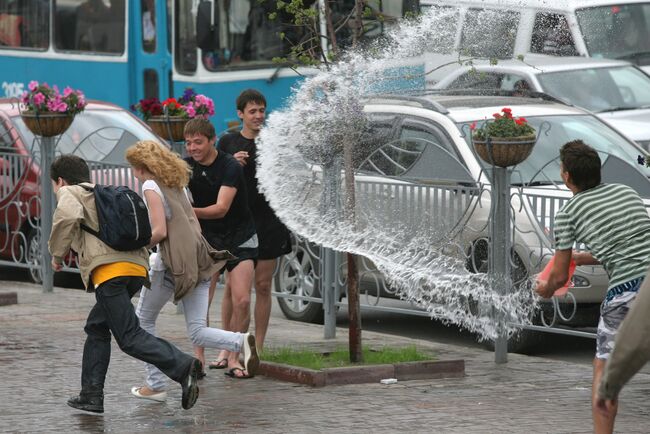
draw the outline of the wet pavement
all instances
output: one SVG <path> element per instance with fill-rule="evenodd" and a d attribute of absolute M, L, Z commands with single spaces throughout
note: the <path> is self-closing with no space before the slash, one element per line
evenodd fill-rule
<path fill-rule="evenodd" d="M 0 432 L 139 432 L 200 433 L 207 432 L 258 433 L 319 433 L 324 432 L 377 433 L 407 432 L 476 433 L 591 433 L 590 399 L 591 367 L 586 365 L 511 354 L 506 365 L 494 365 L 493 354 L 481 349 L 435 343 L 372 332 L 363 332 L 364 343 L 372 346 L 413 344 L 436 353 L 441 360 L 465 359 L 467 376 L 463 378 L 407 381 L 391 385 L 369 384 L 315 388 L 282 382 L 259 376 L 253 379 L 241 380 L 226 378 L 219 370 L 211 370 L 200 384 L 200 397 L 195 407 L 187 411 L 180 407 L 181 387 L 171 381 L 167 403 L 138 400 L 130 395 L 130 387 L 142 384 L 144 373 L 143 363 L 124 355 L 113 343 L 113 352 L 105 389 L 105 413 L 101 415 L 88 414 L 69 408 L 64 402 L 79 389 L 84 320 L 94 301 L 94 296 L 75 289 L 55 288 L 53 293 L 43 294 L 40 287 L 28 283 L 0 281 L 0 291 L 17 291 L 19 304 L 0 307 Z M 650 433 L 650 375 L 646 370 L 634 378 L 622 394 L 616 431 L 623 433 Z M 347 330 L 339 328 L 336 340 L 323 340 L 322 326 L 293 322 L 272 316 L 267 345 L 323 348 L 327 349 L 347 344 Z M 186 336 L 183 318 L 170 303 L 158 319 L 159 334 L 191 353 L 191 344 Z M 219 306 L 212 306 L 213 317 L 218 316 Z M 207 357 L 216 357 L 216 351 L 207 350 Z"/>

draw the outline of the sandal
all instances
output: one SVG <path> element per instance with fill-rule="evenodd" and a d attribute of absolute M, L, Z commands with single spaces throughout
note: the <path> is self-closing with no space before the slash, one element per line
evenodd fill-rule
<path fill-rule="evenodd" d="M 235 367 L 225 372 L 224 375 L 225 375 L 232 378 L 241 379 L 247 379 L 252 378 L 255 376 L 248 373 L 243 369 L 238 367 Z"/>
<path fill-rule="evenodd" d="M 219 359 L 212 362 L 208 365 L 209 369 L 226 369 L 228 366 L 228 359 L 224 358 L 225 359 Z"/>

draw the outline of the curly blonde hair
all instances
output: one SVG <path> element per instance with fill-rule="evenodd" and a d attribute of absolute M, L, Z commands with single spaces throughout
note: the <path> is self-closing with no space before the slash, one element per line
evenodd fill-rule
<path fill-rule="evenodd" d="M 156 181 L 169 188 L 182 188 L 187 186 L 190 178 L 191 170 L 188 164 L 177 154 L 157 142 L 150 140 L 142 140 L 127 149 L 126 154 L 126 160 L 134 167 L 145 169 L 153 174 Z"/>

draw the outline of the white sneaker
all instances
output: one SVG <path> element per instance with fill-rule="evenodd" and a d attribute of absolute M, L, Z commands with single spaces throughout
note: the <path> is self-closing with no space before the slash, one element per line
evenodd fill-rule
<path fill-rule="evenodd" d="M 260 363 L 256 348 L 255 339 L 254 335 L 250 333 L 244 333 L 244 340 L 242 348 L 244 359 L 244 367 L 248 374 L 248 375 L 253 376 L 256 374 Z"/>
<path fill-rule="evenodd" d="M 158 402 L 165 402 L 167 397 L 167 392 L 163 391 L 149 395 L 145 395 L 140 393 L 140 391 L 142 387 L 132 387 L 131 391 L 132 395 L 142 399 L 146 399 Z"/>

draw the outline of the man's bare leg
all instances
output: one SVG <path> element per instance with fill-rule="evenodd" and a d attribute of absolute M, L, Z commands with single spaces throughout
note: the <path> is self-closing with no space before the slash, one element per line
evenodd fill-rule
<path fill-rule="evenodd" d="M 237 265 L 233 270 L 229 272 L 229 278 L 232 307 L 232 314 L 230 324 L 230 331 L 241 332 L 243 333 L 248 331 L 250 320 L 250 306 L 251 292 L 254 274 L 254 264 L 253 260 L 244 260 Z M 239 361 L 239 353 L 231 352 L 228 357 L 228 368 L 243 368 Z"/>
<path fill-rule="evenodd" d="M 210 282 L 209 291 L 208 309 L 207 318 L 207 326 L 209 326 L 210 314 L 210 307 L 213 300 L 216 289 L 217 284 L 221 273 L 216 273 L 212 277 Z M 195 355 L 204 363 L 205 358 L 204 353 L 204 347 L 195 347 Z M 229 318 L 224 318 L 223 306 L 225 303 L 225 298 L 222 304 L 222 325 L 221 329 L 228 330 Z M 228 351 L 221 351 L 217 359 L 218 360 L 226 360 L 228 356 Z M 200 354 L 203 358 L 198 357 L 197 348 L 199 348 L 201 352 Z M 211 362 L 211 367 L 213 364 Z M 226 289 L 227 291 L 227 284 Z"/>
<path fill-rule="evenodd" d="M 272 278 L 276 265 L 276 258 L 269 260 L 259 260 L 255 269 L 255 306 L 254 310 L 255 328 L 255 338 L 257 350 L 262 352 L 265 338 L 268 328 L 272 304 L 272 299 L 271 295 L 272 287 Z"/>
<path fill-rule="evenodd" d="M 593 373 L 592 394 L 592 415 L 594 426 L 594 434 L 612 434 L 617 411 L 618 401 L 616 403 L 613 413 L 608 415 L 603 414 L 597 410 L 596 404 L 598 395 L 597 396 L 598 389 L 604 370 L 607 360 L 595 358 L 593 363 L 594 369 Z"/>

